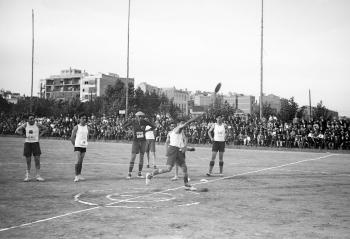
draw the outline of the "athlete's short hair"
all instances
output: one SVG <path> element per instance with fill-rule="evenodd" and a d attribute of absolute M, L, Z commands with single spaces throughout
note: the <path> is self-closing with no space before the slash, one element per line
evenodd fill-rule
<path fill-rule="evenodd" d="M 33 113 L 29 113 L 27 116 L 28 120 L 30 117 L 34 117 L 35 119 L 35 114 Z"/>
<path fill-rule="evenodd" d="M 79 113 L 79 119 L 85 116 L 87 119 L 87 115 L 85 113 L 81 113 L 80 115 Z"/>

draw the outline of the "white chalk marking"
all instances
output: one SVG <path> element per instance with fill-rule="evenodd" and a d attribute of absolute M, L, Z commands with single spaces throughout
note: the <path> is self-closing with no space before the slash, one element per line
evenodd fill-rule
<path fill-rule="evenodd" d="M 232 178 L 239 176 L 261 172 L 274 169 L 280 168 L 305 162 L 314 161 L 326 158 L 337 155 L 339 154 L 329 154 L 324 156 L 312 159 L 308 159 L 302 160 L 295 162 L 290 163 L 272 167 L 252 171 L 238 174 L 208 181 L 209 182 L 201 182 L 193 184 L 194 185 L 209 183 L 214 182 L 221 180 Z M 48 221 L 59 218 L 92 210 L 101 208 L 101 206 L 97 206 L 91 208 L 72 212 L 53 217 L 48 218 L 32 222 L 6 228 L 4 228 L 0 229 L 0 232 L 23 227 L 35 224 L 42 222 Z M 141 195 L 136 197 L 128 199 L 118 201 L 107 204 L 105 207 L 109 207 L 115 204 L 116 204 L 140 198 L 145 196 L 147 195 Z M 147 196 L 163 193 L 170 191 L 174 191 L 185 187 L 183 185 L 179 187 L 164 190 L 159 192 L 155 192 L 148 195 Z"/>
<path fill-rule="evenodd" d="M 320 157 L 311 159 L 307 159 L 294 162 L 281 165 L 272 167 L 265 168 L 257 170 L 247 172 L 234 175 L 230 176 L 228 176 L 212 180 L 210 180 L 207 182 L 201 182 L 193 184 L 194 185 L 209 183 L 214 182 L 221 180 L 232 178 L 245 175 L 261 172 L 270 170 L 275 169 L 282 168 L 288 166 L 302 163 L 306 162 L 315 161 L 321 159 L 327 158 L 329 157 L 339 155 L 337 154 L 331 154 Z"/>
<path fill-rule="evenodd" d="M 98 206 L 98 204 L 87 202 L 80 199 L 81 193 L 78 194 L 74 196 L 74 201 L 87 205 L 92 206 Z"/>
<path fill-rule="evenodd" d="M 88 211 L 100 208 L 100 206 L 96 206 L 98 207 L 93 207 L 88 209 L 78 210 L 80 211 L 75 211 L 71 212 L 56 216 L 44 219 L 38 220 L 33 222 L 25 223 L 17 226 L 7 227 L 9 228 L 4 228 L 0 229 L 0 232 L 23 227 L 28 226 L 42 222 L 49 221 L 54 219 L 61 218 L 63 217 Z"/>

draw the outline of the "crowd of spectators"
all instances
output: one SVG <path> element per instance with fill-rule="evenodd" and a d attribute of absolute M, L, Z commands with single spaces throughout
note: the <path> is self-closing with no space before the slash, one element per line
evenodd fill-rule
<path fill-rule="evenodd" d="M 340 119 L 326 120 L 322 118 L 311 121 L 307 121 L 302 119 L 294 119 L 293 122 L 285 123 L 272 116 L 267 119 L 260 120 L 259 118 L 248 116 L 230 116 L 224 118 L 224 122 L 227 126 L 228 130 L 227 139 L 227 144 L 232 145 L 241 145 L 253 147 L 274 147 L 299 148 L 336 149 L 350 150 L 350 130 L 349 121 Z M 88 124 L 92 130 L 90 140 L 106 140 L 128 141 L 132 140 L 132 133 L 131 129 L 123 129 L 122 126 L 125 121 L 125 117 L 109 117 L 105 116 L 99 117 L 93 115 L 88 118 Z M 49 129 L 45 136 L 69 140 L 73 128 L 78 122 L 78 118 L 76 115 L 71 117 L 67 116 L 53 117 L 43 117 L 37 118 L 37 121 L 45 126 Z M 215 121 L 215 117 L 210 115 L 205 115 L 200 121 L 194 122 L 187 128 L 186 133 L 189 143 L 194 144 L 210 144 L 210 139 L 208 135 L 208 130 Z M 169 127 L 173 121 L 169 116 L 163 115 L 157 115 L 148 120 L 155 122 L 156 127 L 155 131 L 156 141 L 160 143 L 165 142 Z M 0 117 L 0 135 L 13 135 L 17 127 L 26 121 L 22 116 L 7 116 L 3 114 Z"/>

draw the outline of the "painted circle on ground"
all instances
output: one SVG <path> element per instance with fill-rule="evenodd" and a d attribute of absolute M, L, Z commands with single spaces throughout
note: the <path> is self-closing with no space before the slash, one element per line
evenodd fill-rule
<path fill-rule="evenodd" d="M 124 192 L 116 192 L 116 190 L 109 189 L 105 190 L 91 190 L 81 193 L 79 193 L 74 196 L 74 200 L 79 203 L 86 205 L 93 206 L 114 207 L 119 208 L 142 209 L 158 208 L 180 206 L 190 206 L 199 204 L 196 198 L 199 194 L 195 192 L 189 192 L 183 193 L 176 191 L 169 192 L 161 191 L 150 191 L 149 189 L 141 188 L 134 188 Z"/>

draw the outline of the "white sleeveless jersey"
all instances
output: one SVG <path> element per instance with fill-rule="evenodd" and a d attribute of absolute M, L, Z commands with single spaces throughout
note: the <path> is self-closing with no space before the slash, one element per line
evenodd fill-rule
<path fill-rule="evenodd" d="M 149 131 L 145 132 L 145 138 L 148 139 L 155 139 L 154 133 L 152 129 L 151 131 Z M 145 130 L 146 129 L 147 130 L 151 128 L 150 126 L 146 126 Z"/>
<path fill-rule="evenodd" d="M 38 142 L 39 142 L 39 129 L 36 122 L 32 125 L 31 125 L 27 122 L 25 130 L 26 136 L 25 142 L 31 143 Z"/>
<path fill-rule="evenodd" d="M 176 127 L 174 130 L 170 132 L 169 137 L 170 135 L 170 141 L 169 145 L 181 148 L 185 146 L 184 139 L 185 136 L 184 135 L 183 130 L 181 133 L 177 134 L 175 133 Z"/>
<path fill-rule="evenodd" d="M 214 125 L 214 141 L 224 142 L 225 140 L 225 135 L 226 137 L 225 130 L 225 125 L 223 124 L 220 125 L 216 123 Z"/>
<path fill-rule="evenodd" d="M 79 123 L 78 126 L 77 124 L 78 128 L 76 135 L 75 142 L 75 147 L 79 147 L 86 148 L 88 144 L 88 129 L 87 125 L 83 126 L 82 127 Z"/>

